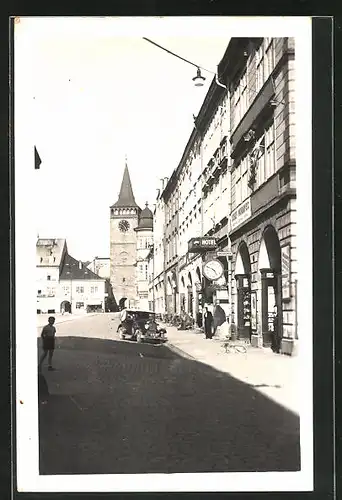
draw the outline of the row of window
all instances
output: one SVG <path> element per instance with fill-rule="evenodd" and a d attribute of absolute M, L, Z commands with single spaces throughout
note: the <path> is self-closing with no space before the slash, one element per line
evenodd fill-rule
<path fill-rule="evenodd" d="M 153 237 L 141 237 L 143 238 L 139 238 L 138 243 L 138 249 L 148 249 L 153 243 Z"/>
<path fill-rule="evenodd" d="M 253 57 L 247 64 L 246 69 L 237 82 L 235 89 L 232 94 L 232 110 L 231 117 L 233 130 L 237 126 L 245 114 L 258 93 L 266 82 L 271 74 L 275 66 L 275 61 L 274 38 L 264 38 L 260 46 L 256 51 Z"/>
<path fill-rule="evenodd" d="M 264 133 L 258 141 L 259 145 L 255 154 L 255 161 L 256 177 L 253 189 L 260 187 L 264 183 L 275 173 L 276 169 L 275 138 L 275 126 L 273 121 L 271 124 L 266 127 Z M 235 170 L 235 201 L 232 208 L 236 208 L 241 203 L 250 195 L 251 190 L 249 174 L 250 176 L 250 170 L 251 154 L 249 153 L 242 158 Z"/>
<path fill-rule="evenodd" d="M 139 279 L 147 281 L 148 279 L 148 264 L 146 263 L 139 263 L 139 268 L 138 266 L 139 272 Z"/>

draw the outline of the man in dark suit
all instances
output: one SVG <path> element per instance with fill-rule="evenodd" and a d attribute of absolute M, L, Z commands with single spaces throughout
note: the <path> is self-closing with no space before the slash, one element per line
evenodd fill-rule
<path fill-rule="evenodd" d="M 205 338 L 210 339 L 213 337 L 213 317 L 212 313 L 208 310 L 208 307 L 205 307 L 204 318 L 204 324 L 205 334 Z"/>

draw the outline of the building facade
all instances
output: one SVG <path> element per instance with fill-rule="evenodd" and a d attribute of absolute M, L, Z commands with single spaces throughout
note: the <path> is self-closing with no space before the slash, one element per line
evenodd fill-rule
<path fill-rule="evenodd" d="M 164 206 L 165 234 L 164 235 L 164 283 L 165 305 L 165 312 L 169 314 L 176 314 L 179 309 L 178 276 L 178 268 L 177 264 L 178 258 L 178 237 L 179 217 L 178 210 L 179 196 L 176 188 L 177 184 L 177 170 L 174 170 L 163 191 L 162 195 Z"/>
<path fill-rule="evenodd" d="M 149 309 L 149 285 L 150 281 L 149 268 L 149 256 L 151 248 L 153 244 L 153 214 L 148 207 L 148 202 L 142 211 L 139 218 L 139 222 L 137 228 L 135 229 L 136 233 L 137 257 L 136 265 L 137 275 L 137 300 L 139 308 L 147 310 Z"/>
<path fill-rule="evenodd" d="M 158 276 L 162 276 L 159 246 L 164 242 L 164 312 L 177 313 L 184 310 L 200 321 L 201 308 L 204 304 L 223 309 L 228 323 L 239 338 L 249 340 L 253 345 L 274 347 L 276 351 L 291 354 L 297 342 L 296 296 L 297 292 L 296 217 L 295 96 L 294 40 L 290 38 L 232 38 L 218 67 L 218 72 L 209 89 L 195 122 L 195 126 L 179 164 L 157 198 L 164 201 L 155 212 L 154 227 L 164 221 L 164 237 L 154 238 L 154 269 L 158 268 Z"/>
<path fill-rule="evenodd" d="M 88 312 L 105 311 L 106 285 L 106 279 L 99 276 L 86 267 L 82 262 L 75 259 L 68 254 L 66 254 L 61 271 L 60 280 L 60 311 L 70 312 L 74 314 L 83 314 Z"/>
<path fill-rule="evenodd" d="M 67 253 L 67 245 L 65 239 L 44 239 L 38 238 L 36 245 L 36 279 L 37 301 L 37 313 L 55 313 L 60 311 L 60 277 L 64 260 Z"/>
<path fill-rule="evenodd" d="M 165 307 L 165 275 L 164 271 L 165 257 L 165 242 L 164 244 L 166 218 L 165 217 L 165 203 L 162 194 L 169 178 L 164 178 L 160 180 L 160 186 L 157 190 L 157 195 L 154 208 L 153 219 L 153 253 L 150 257 L 150 273 L 153 287 L 150 290 L 150 301 L 152 301 L 155 312 L 159 314 L 164 314 L 166 310 Z"/>
<path fill-rule="evenodd" d="M 89 270 L 82 262 L 75 259 L 69 255 L 65 239 L 38 239 L 36 246 L 36 276 L 37 298 L 37 314 L 53 314 L 62 312 L 75 313 L 84 313 L 93 310 L 104 310 L 106 291 L 106 280 Z"/>
<path fill-rule="evenodd" d="M 296 197 L 295 174 L 296 170 L 295 147 L 295 97 L 294 40 L 290 38 L 232 38 L 219 67 L 219 72 L 228 84 L 230 92 L 231 152 L 232 171 L 231 188 L 231 226 L 229 234 L 233 255 L 232 304 L 239 337 L 250 339 L 253 344 L 268 346 L 272 344 L 275 334 L 280 340 L 280 351 L 291 354 L 297 337 L 296 328 Z"/>

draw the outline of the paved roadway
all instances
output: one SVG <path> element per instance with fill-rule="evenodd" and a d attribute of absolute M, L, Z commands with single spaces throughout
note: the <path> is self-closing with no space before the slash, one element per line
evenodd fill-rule
<path fill-rule="evenodd" d="M 178 356 L 166 346 L 155 346 L 119 340 L 116 331 L 118 320 L 113 314 L 102 314 L 57 325 L 58 342 L 54 359 L 56 371 L 52 372 L 43 369 L 51 394 L 48 404 L 40 406 L 40 474 L 161 473 L 188 472 L 287 471 L 299 469 L 299 420 L 297 416 L 271 401 L 247 385 L 206 365 Z"/>

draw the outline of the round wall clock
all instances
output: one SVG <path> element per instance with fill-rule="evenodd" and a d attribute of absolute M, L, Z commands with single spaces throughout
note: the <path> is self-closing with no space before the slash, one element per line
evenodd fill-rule
<path fill-rule="evenodd" d="M 206 278 L 210 280 L 217 280 L 222 276 L 224 271 L 222 263 L 218 260 L 214 259 L 210 260 L 209 260 L 204 264 L 203 269 L 203 273 Z"/>
<path fill-rule="evenodd" d="M 121 232 L 125 232 L 129 230 L 130 226 L 129 222 L 126 220 L 121 220 L 119 223 L 119 229 Z"/>

